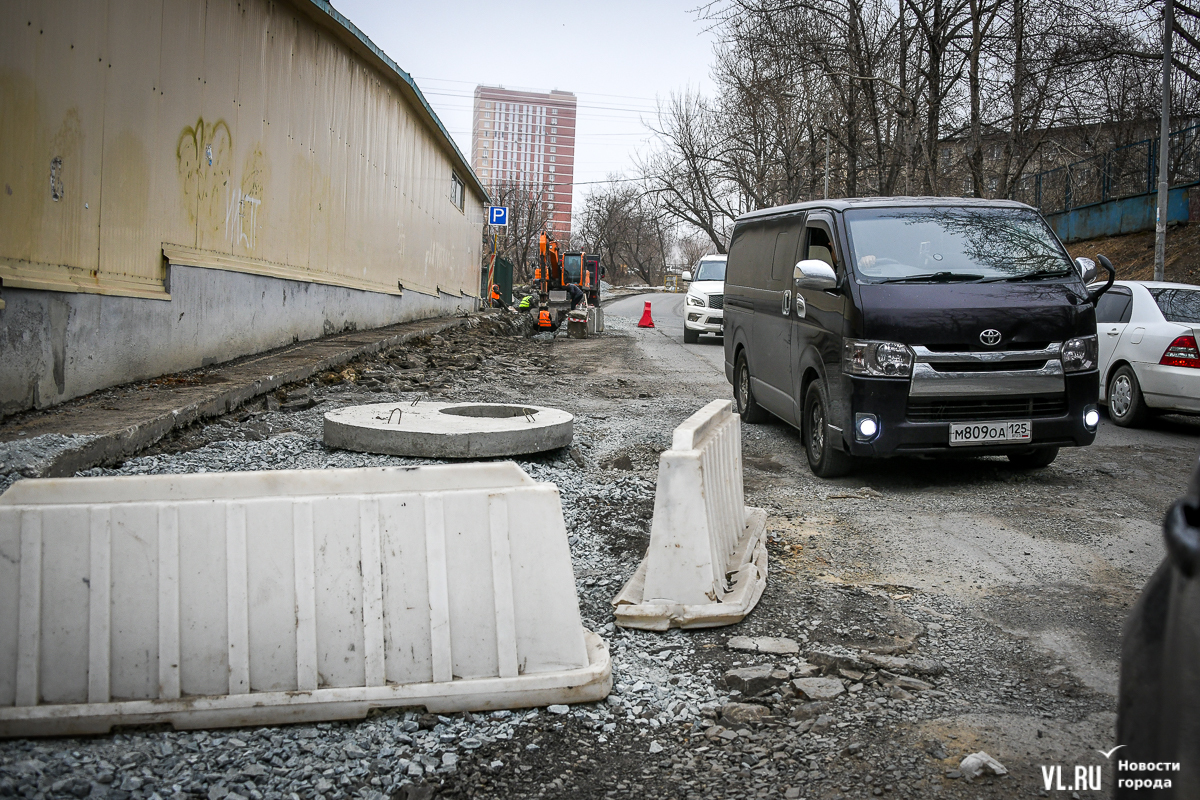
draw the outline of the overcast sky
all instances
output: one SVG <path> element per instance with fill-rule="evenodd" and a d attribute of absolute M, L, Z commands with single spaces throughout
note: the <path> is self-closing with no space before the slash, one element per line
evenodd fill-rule
<path fill-rule="evenodd" d="M 334 0 L 334 5 L 413 77 L 465 155 L 470 158 L 470 113 L 474 86 L 484 84 L 539 91 L 560 90 L 575 92 L 579 102 L 575 183 L 601 180 L 613 172 L 629 171 L 635 150 L 645 147 L 648 134 L 643 121 L 653 122 L 657 101 L 688 86 L 708 92 L 713 37 L 693 11 L 702 0 L 605 0 L 601 2 L 478 2 L 471 0 L 388 2 L 381 0 Z M 581 193 L 590 187 L 575 186 L 576 209 Z"/>

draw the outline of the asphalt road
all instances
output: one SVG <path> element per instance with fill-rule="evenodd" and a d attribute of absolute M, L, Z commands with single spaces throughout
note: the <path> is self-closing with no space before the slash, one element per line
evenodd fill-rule
<path fill-rule="evenodd" d="M 973 641 L 958 641 L 964 665 L 978 677 L 1031 690 L 1039 686 L 1069 691 L 1071 712 L 1054 712 L 1053 734 L 1045 710 L 1032 714 L 984 706 L 975 715 L 941 722 L 980 741 L 980 748 L 1026 760 L 1025 770 L 1060 758 L 1083 764 L 1087 748 L 1113 744 L 1121 633 L 1130 606 L 1164 555 L 1160 525 L 1164 510 L 1184 491 L 1200 445 L 1200 418 L 1167 416 L 1142 429 L 1122 429 L 1103 416 L 1095 444 L 1085 448 L 1064 448 L 1050 467 L 1031 471 L 1016 470 L 1004 457 L 931 459 L 901 458 L 864 462 L 848 477 L 826 482 L 811 475 L 796 430 L 779 421 L 742 426 L 747 504 L 768 507 L 773 529 L 801 549 L 798 574 L 846 586 L 883 587 L 976 630 Z M 649 296 L 657 331 L 637 331 L 637 346 L 676 393 L 694 397 L 697 408 L 706 397 L 729 395 L 719 343 L 682 344 L 682 295 L 655 294 L 624 299 L 609 306 L 609 313 L 636 319 Z M 758 614 L 783 625 L 788 609 L 774 605 L 769 594 Z M 927 634 L 921 650 L 947 659 L 946 640 Z M 1025 748 L 1033 724 L 1038 730 L 1037 747 Z M 699 355 L 715 367 L 712 373 L 698 367 Z M 852 612 L 840 624 L 845 631 L 854 629 Z M 979 728 L 987 728 L 990 742 L 980 737 Z"/>
<path fill-rule="evenodd" d="M 717 369 L 724 381 L 724 360 L 723 337 L 702 334 L 697 344 L 683 344 L 684 314 L 684 293 L 655 292 L 619 299 L 605 306 L 606 314 L 640 321 L 646 300 L 650 302 L 655 331 L 696 358 L 708 362 Z"/>

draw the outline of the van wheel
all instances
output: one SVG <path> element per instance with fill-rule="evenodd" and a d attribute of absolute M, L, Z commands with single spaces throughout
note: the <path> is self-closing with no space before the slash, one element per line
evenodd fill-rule
<path fill-rule="evenodd" d="M 699 332 L 689 329 L 685 326 L 683 333 L 683 342 L 690 344 L 696 344 L 699 340 Z"/>
<path fill-rule="evenodd" d="M 1033 469 L 1046 467 L 1056 459 L 1060 447 L 1054 446 L 1037 448 L 1028 453 L 1010 454 L 1008 458 L 1014 467 L 1022 469 Z"/>
<path fill-rule="evenodd" d="M 823 478 L 832 478 L 845 475 L 850 472 L 853 466 L 853 458 L 842 450 L 836 449 L 828 428 L 828 412 L 829 404 L 820 380 L 814 380 L 807 390 L 804 401 L 801 432 L 810 468 L 814 475 Z"/>
<path fill-rule="evenodd" d="M 734 391 L 738 412 L 744 422 L 754 424 L 765 422 L 767 418 L 767 412 L 759 406 L 753 396 L 748 365 L 744 352 L 738 354 L 736 363 Z"/>
<path fill-rule="evenodd" d="M 1113 375 L 1107 388 L 1106 394 L 1109 416 L 1115 424 L 1124 427 L 1133 427 L 1143 425 L 1150 415 L 1134 371 L 1127 365 L 1122 365 Z"/>

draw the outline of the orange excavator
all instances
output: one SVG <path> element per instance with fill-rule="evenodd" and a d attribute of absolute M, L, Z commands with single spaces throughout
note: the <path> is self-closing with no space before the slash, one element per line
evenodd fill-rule
<path fill-rule="evenodd" d="M 538 327 L 547 330 L 556 330 L 571 309 L 582 306 L 595 307 L 599 315 L 599 285 L 603 272 L 599 255 L 575 251 L 561 253 L 557 242 L 548 233 L 541 233 L 539 240 L 539 258 L 534 277 L 534 283 L 539 295 L 539 303 L 537 321 Z"/>

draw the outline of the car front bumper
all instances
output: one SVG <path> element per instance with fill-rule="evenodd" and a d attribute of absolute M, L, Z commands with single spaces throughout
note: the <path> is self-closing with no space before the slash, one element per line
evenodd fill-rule
<path fill-rule="evenodd" d="M 723 309 L 716 309 L 705 307 L 685 306 L 684 315 L 685 327 L 689 330 L 705 333 L 723 334 Z"/>
<path fill-rule="evenodd" d="M 1097 404 L 1098 375 L 1094 372 L 1066 375 L 1066 409 L 1053 416 L 1040 416 L 1029 413 L 1016 413 L 1004 419 L 1031 420 L 1031 442 L 1011 445 L 997 444 L 951 447 L 949 443 L 950 424 L 980 421 L 999 421 L 999 419 L 953 419 L 934 421 L 917 421 L 908 418 L 909 381 L 903 380 L 843 377 L 849 394 L 848 417 L 843 420 L 843 439 L 850 454 L 863 457 L 937 453 L 970 456 L 1021 453 L 1040 446 L 1086 446 L 1094 442 L 1096 432 L 1085 427 L 1083 416 L 1086 409 Z M 858 413 L 875 414 L 880 428 L 875 437 L 868 441 L 860 441 L 855 434 L 855 418 Z"/>

